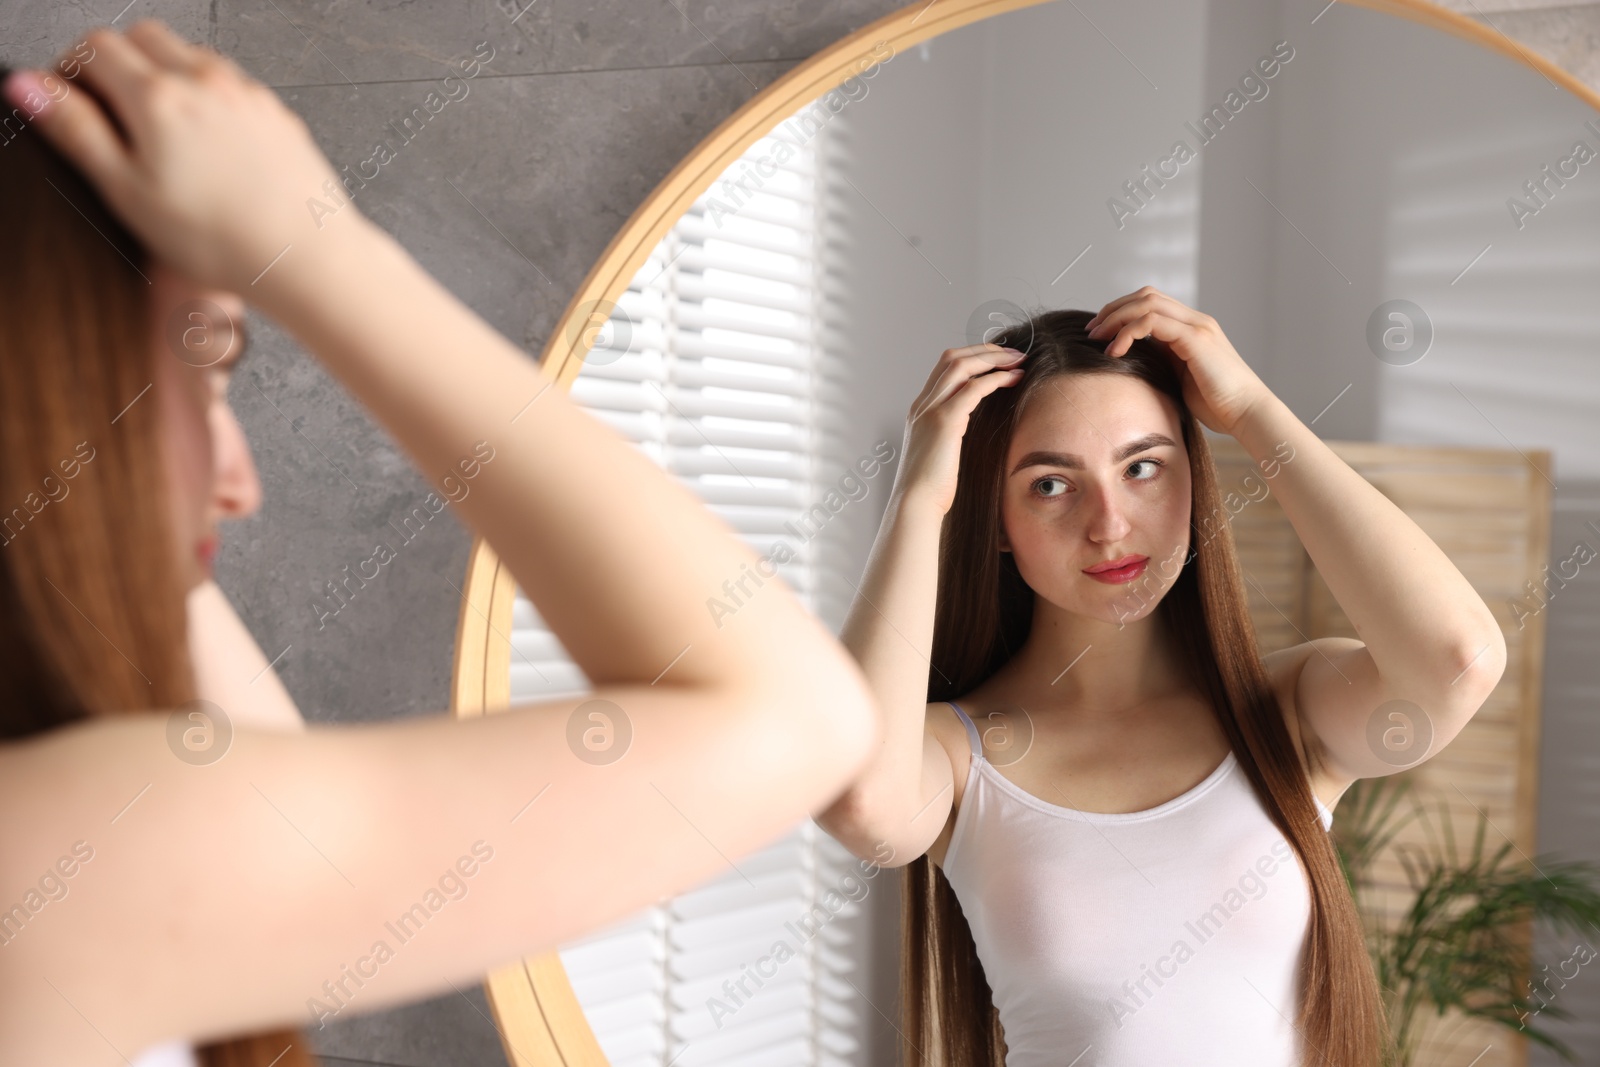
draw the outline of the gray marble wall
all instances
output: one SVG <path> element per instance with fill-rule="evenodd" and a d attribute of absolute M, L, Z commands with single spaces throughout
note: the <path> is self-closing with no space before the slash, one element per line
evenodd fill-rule
<path fill-rule="evenodd" d="M 359 208 L 396 236 L 443 283 L 534 356 L 572 293 L 616 230 L 678 160 L 741 104 L 812 53 L 900 6 L 892 0 L 734 0 L 721 4 L 461 0 L 456 3 L 154 0 L 62 4 L 45 0 L 0 0 L 0 62 L 41 67 L 92 25 L 161 18 L 187 37 L 216 46 L 279 92 L 305 119 L 336 166 L 364 161 L 379 139 L 400 140 L 387 126 L 410 112 L 458 59 L 494 52 L 464 98 L 451 102 L 359 192 Z M 438 712 L 446 707 L 458 601 L 472 538 L 447 509 L 401 549 L 394 562 L 335 616 L 320 620 L 324 586 L 365 557 L 430 490 L 392 441 L 305 352 L 264 320 L 253 323 L 257 350 L 235 379 L 230 397 L 254 449 L 266 497 L 258 516 L 225 529 L 216 577 L 277 668 L 308 720 L 359 721 Z M 329 1064 L 501 1067 L 505 1058 L 479 986 L 421 1004 L 331 1023 L 312 1037 Z M 1600 5 L 1503 1 L 1458 6 L 1541 50 L 1594 85 L 1600 67 Z"/>

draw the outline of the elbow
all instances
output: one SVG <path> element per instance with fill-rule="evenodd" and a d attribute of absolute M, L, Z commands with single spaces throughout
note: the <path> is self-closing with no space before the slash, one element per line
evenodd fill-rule
<path fill-rule="evenodd" d="M 1486 631 L 1481 631 L 1457 644 L 1452 659 L 1452 668 L 1445 689 L 1449 704 L 1459 707 L 1468 718 L 1480 708 L 1501 681 L 1507 664 L 1508 653 L 1504 635 L 1496 624 Z"/>
<path fill-rule="evenodd" d="M 856 858 L 879 867 L 895 867 L 903 865 L 916 857 L 904 854 L 905 848 L 898 849 L 881 833 L 886 821 L 877 814 L 878 810 L 860 788 L 850 788 L 813 817 L 818 825 Z"/>
<path fill-rule="evenodd" d="M 877 698 L 860 669 L 849 657 L 841 652 L 835 668 L 815 671 L 807 678 L 803 690 L 809 705 L 808 717 L 822 728 L 828 737 L 832 761 L 840 775 L 840 788 L 846 790 L 866 768 L 879 750 L 883 736 L 883 715 Z"/>
<path fill-rule="evenodd" d="M 873 824 L 873 814 L 877 809 L 866 787 L 866 776 L 878 747 L 875 732 L 868 748 L 850 750 L 847 772 L 844 778 L 814 814 L 814 818 L 823 829 L 855 851 L 855 845 L 864 839 L 868 830 Z"/>
<path fill-rule="evenodd" d="M 808 811 L 847 810 L 856 783 L 880 747 L 882 728 L 878 703 L 854 665 L 841 661 L 840 665 L 816 664 L 803 677 L 788 673 L 780 678 L 768 677 L 748 699 L 748 704 L 766 709 L 766 742 L 773 759 L 804 781 L 813 798 Z"/>
<path fill-rule="evenodd" d="M 859 831 L 862 823 L 859 810 L 859 799 L 854 789 L 849 788 L 813 815 L 813 819 L 821 829 L 858 857 L 862 859 L 859 847 L 861 836 Z"/>
<path fill-rule="evenodd" d="M 812 692 L 806 704 L 807 729 L 820 747 L 816 754 L 821 774 L 830 784 L 826 802 L 828 809 L 853 800 L 857 784 L 879 748 L 882 728 L 876 700 L 866 691 L 855 692 L 845 687 L 823 692 Z"/>

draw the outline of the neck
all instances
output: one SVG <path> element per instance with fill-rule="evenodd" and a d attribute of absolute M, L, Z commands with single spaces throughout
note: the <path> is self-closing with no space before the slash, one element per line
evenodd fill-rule
<path fill-rule="evenodd" d="M 1116 718 L 1126 711 L 1183 692 L 1189 684 L 1180 666 L 1162 614 L 1158 609 L 1119 625 L 1058 608 L 1041 597 L 1035 597 L 1031 631 L 1023 647 L 1005 668 L 1023 691 L 1033 694 L 1035 705 L 1040 709 L 1072 707 L 1075 716 Z"/>

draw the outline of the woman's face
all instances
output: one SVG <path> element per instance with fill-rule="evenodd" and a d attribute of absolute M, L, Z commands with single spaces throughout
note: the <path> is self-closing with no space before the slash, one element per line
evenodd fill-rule
<path fill-rule="evenodd" d="M 1002 488 L 1001 547 L 1012 552 L 1022 578 L 1037 595 L 1064 610 L 1117 625 L 1147 615 L 1177 577 L 1188 553 L 1192 477 L 1174 402 L 1143 381 L 1130 375 L 1102 373 L 1053 377 L 1025 405 L 1008 450 Z M 1092 578 L 1084 569 L 1131 556 L 1148 557 L 1142 569 Z"/>
<path fill-rule="evenodd" d="M 172 527 L 175 532 L 179 571 L 187 591 L 211 576 L 211 560 L 216 551 L 218 519 L 249 517 L 260 505 L 261 488 L 245 437 L 229 406 L 226 395 L 232 367 L 245 348 L 243 301 L 235 294 L 203 288 L 158 263 L 151 271 L 156 378 L 153 391 L 160 405 Z"/>

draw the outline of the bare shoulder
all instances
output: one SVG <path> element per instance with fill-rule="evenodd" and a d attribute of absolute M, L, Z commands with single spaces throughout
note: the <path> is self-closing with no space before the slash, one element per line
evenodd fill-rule
<path fill-rule="evenodd" d="M 955 784 L 955 791 L 952 808 L 959 804 L 970 762 L 970 747 L 965 726 L 949 701 L 929 702 L 926 711 L 926 729 L 947 753 L 949 757 Z"/>
<path fill-rule="evenodd" d="M 926 710 L 926 732 L 944 752 L 950 761 L 953 790 L 949 812 L 941 832 L 927 851 L 931 859 L 942 868 L 958 815 L 971 765 L 971 751 L 965 725 L 948 701 L 928 702 Z"/>
<path fill-rule="evenodd" d="M 1324 761 L 1317 758 L 1315 751 L 1308 751 L 1307 744 L 1314 739 L 1302 721 L 1296 695 L 1297 685 L 1303 665 L 1316 649 L 1308 642 L 1276 650 L 1263 656 L 1263 663 L 1272 682 L 1291 739 L 1312 787 L 1312 793 L 1331 811 L 1355 779 L 1331 772 Z"/>

